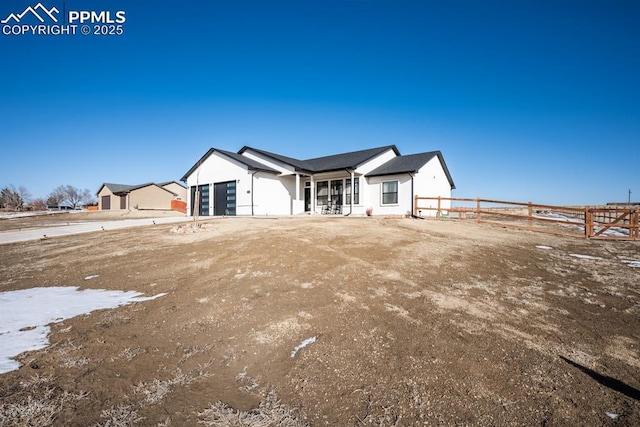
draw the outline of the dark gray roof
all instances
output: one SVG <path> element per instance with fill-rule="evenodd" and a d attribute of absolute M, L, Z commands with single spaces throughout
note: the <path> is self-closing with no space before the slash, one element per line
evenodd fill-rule
<path fill-rule="evenodd" d="M 447 178 L 452 188 L 455 189 L 454 183 L 442 155 L 440 151 L 428 152 L 401 156 L 397 156 L 370 172 L 365 176 L 379 176 L 400 174 L 407 173 L 416 173 L 428 162 L 435 157 L 438 157 Z"/>
<path fill-rule="evenodd" d="M 394 151 L 396 155 L 400 154 L 396 147 L 393 145 L 375 148 L 328 156 L 306 160 L 305 162 L 311 166 L 314 172 L 321 172 L 345 169 L 354 169 L 366 162 L 390 149 Z"/>
<path fill-rule="evenodd" d="M 262 164 L 240 154 L 214 148 L 210 148 L 205 155 L 200 158 L 192 167 L 181 179 L 181 181 L 186 181 L 189 175 L 190 175 L 210 156 L 215 152 L 217 152 L 238 162 L 246 166 L 250 170 L 261 171 L 273 173 L 279 173 L 279 171 L 270 168 Z"/>
<path fill-rule="evenodd" d="M 238 151 L 238 155 L 242 155 L 246 151 L 250 149 L 265 156 L 289 165 L 294 166 L 295 170 L 300 171 L 311 171 L 310 166 L 304 161 L 285 156 L 278 154 L 255 148 L 247 146 L 245 146 Z"/>
<path fill-rule="evenodd" d="M 133 189 L 139 186 L 134 185 L 130 185 L 111 183 L 104 183 L 102 187 L 101 188 L 105 186 L 113 193 L 124 193 L 128 192 L 132 189 Z"/>
<path fill-rule="evenodd" d="M 271 158 L 293 166 L 298 171 L 306 171 L 315 173 L 346 169 L 354 169 L 369 160 L 391 149 L 399 156 L 399 152 L 394 145 L 380 147 L 350 152 L 304 160 L 300 160 L 288 157 L 247 146 L 243 147 L 238 153 L 240 155 L 249 149 Z"/>

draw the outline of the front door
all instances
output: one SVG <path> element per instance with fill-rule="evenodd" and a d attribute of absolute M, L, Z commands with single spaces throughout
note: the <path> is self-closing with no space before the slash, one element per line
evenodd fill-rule
<path fill-rule="evenodd" d="M 236 181 L 229 181 L 231 182 L 215 183 L 214 186 L 214 215 L 219 216 L 236 216 Z"/>

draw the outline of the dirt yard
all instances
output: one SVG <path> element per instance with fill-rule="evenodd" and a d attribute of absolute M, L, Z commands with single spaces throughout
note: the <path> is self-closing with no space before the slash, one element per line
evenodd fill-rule
<path fill-rule="evenodd" d="M 114 309 L 98 311 L 53 325 L 49 348 L 20 355 L 21 369 L 0 375 L 0 425 L 109 426 L 186 426 L 249 425 L 300 426 L 528 425 L 640 426 L 640 268 L 627 261 L 640 261 L 640 242 L 589 241 L 452 221 L 320 217 L 288 218 L 218 218 L 201 221 L 201 227 L 162 225 L 80 235 L 0 246 L 0 291 L 51 286 L 140 291 L 149 296 L 165 292 L 167 296 Z M 43 218 L 0 221 L 0 229 L 43 225 Z"/>

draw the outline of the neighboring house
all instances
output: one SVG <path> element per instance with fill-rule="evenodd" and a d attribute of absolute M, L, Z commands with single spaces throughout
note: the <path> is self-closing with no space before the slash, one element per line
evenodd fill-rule
<path fill-rule="evenodd" d="M 172 209 L 172 201 L 179 200 L 186 201 L 187 189 L 181 184 L 175 181 L 157 184 L 155 183 L 149 183 L 138 185 L 129 185 L 109 183 L 104 183 L 97 193 L 99 208 L 101 210 L 128 210 L 132 209 L 149 210 L 168 210 Z"/>
<path fill-rule="evenodd" d="M 365 215 L 369 209 L 373 215 L 403 215 L 413 212 L 414 196 L 437 197 L 451 197 L 451 191 L 455 186 L 441 153 L 437 151 L 402 156 L 394 145 L 304 160 L 300 160 L 246 146 L 237 153 L 211 148 L 182 178 L 188 189 L 187 199 L 188 215 L 196 213 L 201 216 L 234 215 L 293 215 L 307 213 L 339 213 L 345 215 Z M 448 209 L 450 202 L 442 202 L 442 209 Z"/>

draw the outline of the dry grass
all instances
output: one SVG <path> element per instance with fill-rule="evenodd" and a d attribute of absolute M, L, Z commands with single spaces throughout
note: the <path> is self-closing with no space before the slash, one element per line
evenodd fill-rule
<path fill-rule="evenodd" d="M 167 380 L 161 380 L 155 379 L 150 382 L 141 382 L 134 388 L 134 394 L 144 396 L 140 404 L 142 406 L 152 405 L 160 403 L 177 387 L 187 385 L 201 378 L 205 378 L 212 375 L 204 370 L 209 366 L 207 365 L 200 365 L 196 368 L 186 373 L 179 368 L 174 372 L 174 377 Z"/>
<path fill-rule="evenodd" d="M 198 414 L 199 419 L 199 423 L 209 427 L 299 427 L 308 426 L 308 423 L 300 420 L 297 410 L 283 404 L 279 401 L 275 392 L 271 390 L 265 394 L 259 407 L 248 412 L 236 410 L 224 403 L 219 401 L 212 404 L 206 409 Z"/>
<path fill-rule="evenodd" d="M 88 394 L 84 393 L 77 394 L 64 391 L 52 385 L 54 377 L 35 375 L 28 380 L 20 383 L 19 388 L 11 396 L 11 401 L 0 403 L 0 426 L 49 426 L 53 424 L 57 416 L 66 404 L 78 401 L 86 398 Z"/>
<path fill-rule="evenodd" d="M 107 420 L 103 423 L 96 424 L 92 427 L 128 427 L 137 424 L 145 418 L 140 416 L 137 411 L 131 405 L 118 405 L 116 406 L 101 412 L 101 418 L 106 418 Z"/>

